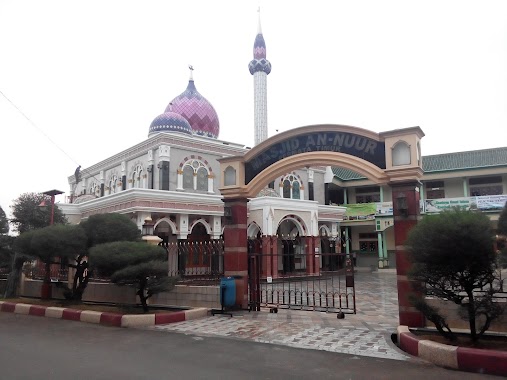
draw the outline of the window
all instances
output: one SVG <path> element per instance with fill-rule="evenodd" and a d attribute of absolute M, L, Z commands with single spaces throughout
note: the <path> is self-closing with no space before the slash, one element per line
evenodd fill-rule
<path fill-rule="evenodd" d="M 374 233 L 359 233 L 359 250 L 364 253 L 369 252 L 378 252 L 378 244 L 377 235 Z"/>
<path fill-rule="evenodd" d="M 367 203 L 380 202 L 380 187 L 376 186 L 371 186 L 367 187 L 362 187 L 356 188 L 356 203 Z"/>
<path fill-rule="evenodd" d="M 142 185 L 142 181 L 143 169 L 142 165 L 138 164 L 139 165 L 136 165 L 133 171 L 130 180 L 131 178 L 132 187 L 135 188 L 143 187 Z"/>
<path fill-rule="evenodd" d="M 207 191 L 208 189 L 208 173 L 206 169 L 204 167 L 200 167 L 197 171 L 197 190 L 202 191 Z"/>
<path fill-rule="evenodd" d="M 228 166 L 225 171 L 224 185 L 227 186 L 236 185 L 236 171 L 233 167 L 229 166 Z"/>
<path fill-rule="evenodd" d="M 470 196 L 500 195 L 503 194 L 503 189 L 502 180 L 501 176 L 495 176 L 491 177 L 485 177 L 469 178 L 469 190 Z"/>
<path fill-rule="evenodd" d="M 121 182 L 122 181 L 118 181 L 118 179 L 116 175 L 112 175 L 114 176 L 111 176 L 109 181 L 108 184 L 108 189 L 105 190 L 108 190 L 108 194 L 112 194 L 116 192 L 117 188 L 117 187 Z M 119 188 L 118 190 L 120 190 Z"/>
<path fill-rule="evenodd" d="M 191 159 L 186 162 L 183 166 L 182 173 L 183 181 L 183 189 L 187 190 L 210 191 L 209 180 L 209 172 L 208 168 L 204 163 L 199 160 L 195 159 Z"/>
<path fill-rule="evenodd" d="M 190 166 L 185 166 L 183 170 L 183 188 L 193 190 L 194 188 L 193 179 L 194 175 L 194 171 L 192 167 Z"/>
<path fill-rule="evenodd" d="M 407 165 L 411 163 L 410 151 L 410 147 L 407 143 L 403 141 L 400 141 L 396 143 L 392 149 L 392 165 L 394 166 Z"/>
<path fill-rule="evenodd" d="M 430 181 L 425 183 L 425 193 L 426 199 L 438 199 L 445 198 L 444 183 L 444 181 Z"/>
<path fill-rule="evenodd" d="M 301 199 L 301 183 L 299 177 L 293 174 L 289 174 L 282 181 L 283 186 L 283 190 L 282 192 L 283 198 Z"/>

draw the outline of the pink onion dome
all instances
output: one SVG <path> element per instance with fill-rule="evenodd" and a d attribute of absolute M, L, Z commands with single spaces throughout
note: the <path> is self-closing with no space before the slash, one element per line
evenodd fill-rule
<path fill-rule="evenodd" d="M 174 112 L 166 111 L 166 112 L 156 117 L 152 122 L 149 129 L 149 133 L 148 137 L 160 132 L 178 132 L 191 135 L 192 133 L 192 129 L 188 121 L 184 117 L 179 114 Z"/>
<path fill-rule="evenodd" d="M 218 138 L 219 132 L 219 121 L 217 113 L 211 103 L 198 92 L 195 86 L 192 76 L 185 91 L 170 102 L 165 111 L 171 111 L 179 114 L 185 118 L 189 123 L 192 129 L 192 134 L 214 138 Z"/>

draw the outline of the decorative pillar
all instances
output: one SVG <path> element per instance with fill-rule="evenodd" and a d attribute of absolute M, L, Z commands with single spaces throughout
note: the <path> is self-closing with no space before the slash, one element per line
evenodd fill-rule
<path fill-rule="evenodd" d="M 383 267 L 384 269 L 384 262 L 383 249 L 382 232 L 378 231 L 380 232 L 377 232 L 378 242 L 378 268 L 382 269 Z"/>
<path fill-rule="evenodd" d="M 223 199 L 224 203 L 224 217 L 225 221 L 224 236 L 224 276 L 238 276 L 240 281 L 235 283 L 240 284 L 236 290 L 237 294 L 236 300 L 241 299 L 241 305 L 237 305 L 244 309 L 248 307 L 248 265 L 247 242 L 247 204 L 248 200 L 245 198 L 239 198 L 235 199 Z"/>
<path fill-rule="evenodd" d="M 387 239 L 386 234 L 386 230 L 382 231 L 382 238 L 384 243 L 382 247 L 383 249 L 384 267 L 384 268 L 389 267 L 389 260 L 387 248 L 387 244 L 386 239 Z"/>
<path fill-rule="evenodd" d="M 208 176 L 208 193 L 214 193 L 214 185 L 213 174 L 210 173 Z"/>
<path fill-rule="evenodd" d="M 469 195 L 468 184 L 468 180 L 465 176 L 463 179 L 463 195 L 464 197 L 468 197 Z"/>
<path fill-rule="evenodd" d="M 261 252 L 263 273 L 261 273 L 261 277 L 273 277 L 272 267 L 272 263 L 273 259 L 271 251 L 271 237 L 269 236 L 264 236 L 266 235 L 262 236 L 262 245 Z"/>
<path fill-rule="evenodd" d="M 273 279 L 274 279 L 279 277 L 278 272 L 279 257 L 278 252 L 278 235 L 274 235 L 269 237 L 270 239 L 271 257 L 272 271 L 272 275 Z"/>
<path fill-rule="evenodd" d="M 180 169 L 178 169 L 177 172 L 177 190 L 183 191 L 183 171 Z"/>
<path fill-rule="evenodd" d="M 305 238 L 304 236 L 306 249 L 305 255 L 306 259 L 306 274 L 311 275 L 314 273 L 315 256 L 314 249 L 314 241 L 312 236 L 306 236 Z"/>
<path fill-rule="evenodd" d="M 413 281 L 409 280 L 407 275 L 411 266 L 405 245 L 404 245 L 409 232 L 418 222 L 420 211 L 419 201 L 420 201 L 419 187 L 420 183 L 417 181 L 405 182 L 407 183 L 392 184 L 395 243 L 396 257 L 397 279 L 399 314 L 399 324 L 411 327 L 423 327 L 425 323 L 423 314 L 416 309 L 410 302 L 408 298 L 411 293 L 414 293 L 413 286 Z"/>
<path fill-rule="evenodd" d="M 321 244 L 320 237 L 318 236 L 314 236 L 312 237 L 313 247 L 313 251 L 314 263 L 313 274 L 318 275 L 320 274 L 321 252 Z"/>

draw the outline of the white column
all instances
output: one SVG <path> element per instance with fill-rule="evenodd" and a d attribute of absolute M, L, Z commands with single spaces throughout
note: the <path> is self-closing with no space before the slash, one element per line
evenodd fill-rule
<path fill-rule="evenodd" d="M 214 193 L 214 184 L 213 175 L 209 174 L 208 177 L 208 193 Z"/>
<path fill-rule="evenodd" d="M 176 219 L 176 223 L 178 230 L 178 239 L 187 239 L 187 236 L 189 232 L 188 227 L 188 214 L 177 214 Z"/>
<path fill-rule="evenodd" d="M 177 189 L 175 190 L 184 190 L 183 187 L 183 171 L 179 169 L 177 171 Z"/>
<path fill-rule="evenodd" d="M 213 216 L 212 219 L 212 239 L 219 239 L 221 234 L 222 229 L 221 220 L 221 216 Z"/>
<path fill-rule="evenodd" d="M 258 71 L 253 74 L 254 80 L 254 115 L 255 131 L 254 142 L 256 146 L 267 138 L 267 74 L 262 71 Z"/>

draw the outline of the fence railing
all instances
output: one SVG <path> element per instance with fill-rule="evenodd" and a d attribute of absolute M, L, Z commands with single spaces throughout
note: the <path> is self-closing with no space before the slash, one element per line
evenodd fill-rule
<path fill-rule="evenodd" d="M 224 273 L 224 265 L 223 261 L 224 253 L 224 245 L 223 240 L 217 239 L 202 241 L 181 241 L 162 244 L 160 245 L 167 250 L 168 275 L 172 277 L 178 277 L 178 283 L 198 285 L 211 284 L 218 284 Z M 29 265 L 24 272 L 27 278 L 39 280 L 43 280 L 45 276 L 45 268 L 43 264 Z M 69 268 L 64 268 L 59 264 L 53 264 L 51 267 L 50 276 L 53 281 L 68 281 Z M 108 282 L 110 277 L 101 275 L 97 270 L 91 272 L 89 282 Z"/>

